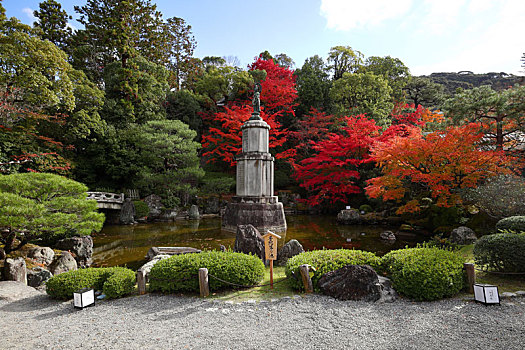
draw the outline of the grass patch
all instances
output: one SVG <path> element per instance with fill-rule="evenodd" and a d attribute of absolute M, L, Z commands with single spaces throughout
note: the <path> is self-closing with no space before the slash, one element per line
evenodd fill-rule
<path fill-rule="evenodd" d="M 210 293 L 210 298 L 226 301 L 231 300 L 229 301 L 239 302 L 251 299 L 258 301 L 263 300 L 269 300 L 275 298 L 280 298 L 299 294 L 291 288 L 290 280 L 286 280 L 285 269 L 284 267 L 274 267 L 274 287 L 272 290 L 268 284 L 268 286 L 256 287 L 244 289 L 230 290 Z M 268 266 L 265 270 L 264 279 L 258 284 L 263 285 L 270 283 L 270 270 Z"/>
<path fill-rule="evenodd" d="M 499 293 L 506 292 L 515 292 L 520 290 L 525 292 L 525 275 L 505 275 L 490 273 L 483 272 L 476 270 L 476 283 L 490 284 L 498 286 Z M 461 247 L 459 253 L 465 258 L 466 262 L 474 263 L 474 257 L 473 252 L 474 244 Z M 480 267 L 476 265 L 477 270 Z"/>

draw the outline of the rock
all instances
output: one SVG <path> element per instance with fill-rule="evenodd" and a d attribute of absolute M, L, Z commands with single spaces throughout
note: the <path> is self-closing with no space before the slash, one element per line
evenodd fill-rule
<path fill-rule="evenodd" d="M 162 208 L 164 207 L 161 201 L 161 197 L 154 194 L 147 196 L 144 200 L 144 202 L 148 205 L 149 209 L 148 219 L 151 220 L 157 219 L 161 214 L 162 212 Z"/>
<path fill-rule="evenodd" d="M 392 281 L 391 280 L 387 278 L 382 276 L 378 276 L 378 279 L 381 286 L 381 297 L 378 302 L 391 302 L 395 301 L 398 297 L 398 296 L 397 292 L 393 289 Z"/>
<path fill-rule="evenodd" d="M 278 251 L 276 263 L 277 266 L 282 266 L 286 265 L 287 260 L 292 257 L 299 254 L 304 252 L 304 248 L 303 247 L 297 240 L 293 239 L 289 241 Z"/>
<path fill-rule="evenodd" d="M 340 300 L 376 301 L 381 298 L 382 288 L 376 273 L 369 265 L 348 265 L 344 267 L 327 273 L 322 276 L 318 283 L 319 287 L 324 294 L 328 295 Z"/>
<path fill-rule="evenodd" d="M 199 210 L 197 205 L 192 205 L 189 210 L 188 213 L 188 218 L 191 220 L 199 220 L 200 218 Z"/>
<path fill-rule="evenodd" d="M 126 225 L 135 223 L 134 217 L 135 215 L 135 206 L 133 202 L 132 202 L 130 198 L 126 198 L 121 208 L 119 220 L 120 224 L 122 224 Z"/>
<path fill-rule="evenodd" d="M 56 258 L 53 262 L 49 267 L 50 272 L 54 275 L 56 275 L 73 270 L 77 270 L 78 266 L 76 261 L 73 257 L 72 254 L 67 251 L 62 251 L 60 256 Z"/>
<path fill-rule="evenodd" d="M 356 209 L 345 209 L 347 210 L 342 210 L 338 213 L 337 218 L 337 222 L 341 224 L 350 225 L 356 224 L 360 222 L 360 214 L 358 210 Z"/>
<path fill-rule="evenodd" d="M 31 269 L 27 269 L 27 284 L 32 287 L 36 288 L 40 286 L 46 281 L 53 276 L 51 272 L 44 268 L 38 266 Z"/>
<path fill-rule="evenodd" d="M 500 294 L 500 297 L 503 299 L 507 299 L 514 298 L 518 296 L 516 293 L 508 292 L 504 292 Z"/>
<path fill-rule="evenodd" d="M 459 226 L 461 227 L 455 228 L 451 233 L 450 238 L 450 242 L 462 245 L 466 245 L 474 243 L 477 239 L 475 232 L 471 229 L 467 227 L 463 226 Z"/>
<path fill-rule="evenodd" d="M 402 224 L 399 229 L 401 231 L 409 232 L 414 231 L 414 229 L 411 225 L 407 224 Z"/>
<path fill-rule="evenodd" d="M 43 295 L 43 293 L 29 286 L 24 283 L 15 281 L 0 281 L 0 300 L 5 300 L 11 302 L 30 297 Z"/>
<path fill-rule="evenodd" d="M 54 251 L 51 248 L 47 247 L 37 247 L 30 249 L 27 256 L 32 259 L 37 263 L 41 264 L 48 265 L 52 262 L 55 255 Z"/>
<path fill-rule="evenodd" d="M 4 263 L 4 279 L 8 281 L 15 281 L 20 282 L 24 284 L 28 284 L 27 283 L 26 262 L 25 262 L 24 258 L 20 257 L 15 259 L 7 258 Z"/>
<path fill-rule="evenodd" d="M 148 251 L 146 258 L 148 260 L 152 260 L 158 256 L 161 255 L 165 255 L 169 256 L 176 255 L 192 253 L 199 253 L 202 251 L 200 250 L 195 248 L 189 247 L 151 247 Z"/>
<path fill-rule="evenodd" d="M 220 198 L 217 196 L 209 196 L 211 197 L 203 198 L 202 202 L 203 212 L 206 214 L 219 214 L 220 212 L 221 207 Z"/>
<path fill-rule="evenodd" d="M 92 264 L 93 244 L 93 240 L 91 236 L 84 236 L 80 237 L 72 237 L 61 240 L 56 244 L 56 248 L 73 253 L 79 267 L 88 267 Z"/>
<path fill-rule="evenodd" d="M 143 271 L 145 274 L 147 283 L 149 280 L 149 274 L 152 268 L 156 263 L 160 261 L 171 257 L 171 255 L 163 254 L 159 254 L 161 255 L 157 255 L 145 264 L 141 266 L 138 270 L 139 271 Z"/>
<path fill-rule="evenodd" d="M 395 241 L 396 239 L 396 238 L 395 234 L 391 231 L 385 231 L 380 234 L 380 238 L 384 240 L 391 241 Z"/>
<path fill-rule="evenodd" d="M 227 250 L 225 246 L 221 244 L 220 247 L 219 246 L 221 252 L 226 252 Z"/>
<path fill-rule="evenodd" d="M 234 247 L 234 252 L 242 252 L 242 253 L 255 255 L 259 257 L 264 261 L 265 261 L 264 241 L 258 230 L 252 225 L 238 225 L 237 229 L 235 242 Z"/>
<path fill-rule="evenodd" d="M 177 218 L 178 212 L 178 210 L 176 209 L 163 209 L 161 213 L 158 219 L 158 220 L 163 221 L 169 222 L 173 221 Z"/>
<path fill-rule="evenodd" d="M 517 297 L 518 296 L 524 297 L 525 295 L 525 291 L 520 291 L 522 290 L 516 292 Z"/>

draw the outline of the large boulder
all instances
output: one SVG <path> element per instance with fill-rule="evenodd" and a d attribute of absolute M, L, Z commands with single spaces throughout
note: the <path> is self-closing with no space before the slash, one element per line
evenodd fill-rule
<path fill-rule="evenodd" d="M 27 269 L 27 284 L 32 287 L 36 288 L 40 286 L 46 281 L 53 276 L 51 272 L 44 268 L 38 266 L 31 269 Z"/>
<path fill-rule="evenodd" d="M 9 302 L 15 301 L 27 298 L 38 296 L 42 296 L 44 294 L 36 289 L 29 286 L 22 282 L 10 281 L 0 281 L 0 300 L 5 300 Z"/>
<path fill-rule="evenodd" d="M 303 247 L 297 240 L 293 239 L 289 241 L 278 251 L 276 263 L 277 266 L 284 266 L 288 260 L 290 258 L 301 253 L 305 252 Z"/>
<path fill-rule="evenodd" d="M 173 208 L 173 209 L 163 209 L 158 219 L 160 221 L 168 222 L 175 221 L 178 215 L 178 209 Z"/>
<path fill-rule="evenodd" d="M 148 196 L 144 199 L 144 202 L 148 205 L 149 209 L 148 219 L 150 220 L 154 220 L 158 218 L 162 213 L 163 205 L 161 201 L 161 197 L 157 195 L 153 194 Z"/>
<path fill-rule="evenodd" d="M 347 210 L 342 210 L 338 213 L 337 218 L 337 222 L 341 224 L 350 225 L 352 225 L 357 224 L 361 222 L 361 217 L 359 211 L 356 209 L 345 209 Z"/>
<path fill-rule="evenodd" d="M 450 238 L 450 242 L 462 245 L 466 245 L 474 243 L 477 239 L 475 232 L 471 229 L 467 227 L 463 226 L 459 226 L 461 227 L 455 228 L 451 233 Z"/>
<path fill-rule="evenodd" d="M 37 263 L 42 264 L 47 266 L 53 261 L 55 254 L 53 250 L 51 248 L 47 247 L 37 247 L 30 249 L 27 256 L 32 259 Z"/>
<path fill-rule="evenodd" d="M 238 225 L 237 228 L 236 237 L 234 247 L 234 252 L 242 252 L 242 253 L 255 255 L 259 257 L 265 262 L 265 257 L 264 240 L 258 230 L 253 225 L 247 224 L 249 225 Z"/>
<path fill-rule="evenodd" d="M 134 217 L 135 215 L 135 206 L 133 202 L 132 202 L 130 198 L 126 198 L 122 206 L 120 213 L 119 221 L 121 225 L 122 224 L 127 225 L 135 223 Z"/>
<path fill-rule="evenodd" d="M 318 283 L 319 287 L 324 294 L 328 295 L 340 300 L 372 301 L 376 301 L 380 299 L 382 294 L 382 289 L 377 274 L 372 267 L 365 265 L 348 265 L 344 267 L 327 273 L 322 276 Z"/>
<path fill-rule="evenodd" d="M 88 267 L 92 264 L 93 244 L 93 240 L 91 236 L 83 236 L 81 237 L 72 237 L 61 240 L 56 244 L 56 248 L 73 253 L 75 259 L 79 267 Z"/>
<path fill-rule="evenodd" d="M 188 218 L 191 220 L 198 220 L 200 219 L 200 215 L 199 210 L 197 205 L 191 205 L 191 206 L 188 212 Z"/>
<path fill-rule="evenodd" d="M 49 267 L 50 272 L 54 275 L 57 275 L 66 272 L 79 269 L 76 260 L 73 258 L 72 254 L 67 251 L 62 251 L 60 256 L 57 257 Z"/>
<path fill-rule="evenodd" d="M 7 258 L 4 263 L 4 279 L 8 281 L 15 281 L 20 282 L 24 284 L 28 284 L 27 283 L 26 262 L 25 262 L 24 258 L 20 257 L 15 259 Z"/>

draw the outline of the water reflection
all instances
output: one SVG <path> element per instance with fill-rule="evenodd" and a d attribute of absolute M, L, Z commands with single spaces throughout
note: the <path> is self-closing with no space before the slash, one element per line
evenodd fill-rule
<path fill-rule="evenodd" d="M 153 246 L 186 246 L 201 249 L 218 249 L 221 244 L 228 248 L 233 248 L 236 234 L 220 230 L 220 218 L 188 221 L 184 220 L 170 223 L 143 224 L 131 226 L 107 226 L 99 233 L 94 236 L 94 252 L 93 256 L 94 264 L 98 266 L 107 266 L 126 265 L 132 268 L 140 266 L 149 248 Z M 381 232 L 393 229 L 382 226 L 341 226 L 336 224 L 335 216 L 289 216 L 287 220 L 288 228 L 287 233 L 280 233 L 279 248 L 288 240 L 297 239 L 306 250 L 323 249 L 352 248 L 375 252 L 380 256 L 391 250 L 402 248 L 407 245 L 416 245 L 418 237 L 408 237 L 392 242 L 381 240 L 379 236 Z"/>

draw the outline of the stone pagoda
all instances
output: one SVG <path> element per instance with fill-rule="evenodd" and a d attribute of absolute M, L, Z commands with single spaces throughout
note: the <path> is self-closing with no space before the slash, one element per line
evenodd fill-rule
<path fill-rule="evenodd" d="M 236 232 L 237 226 L 251 224 L 262 233 L 267 231 L 280 232 L 286 231 L 287 226 L 283 206 L 274 195 L 274 159 L 269 152 L 269 133 L 270 127 L 260 116 L 260 99 L 261 85 L 257 83 L 254 90 L 253 106 L 254 110 L 250 119 L 245 122 L 242 127 L 242 152 L 235 157 L 237 162 L 236 173 L 236 194 L 228 205 L 222 218 L 222 228 L 227 231 Z"/>

